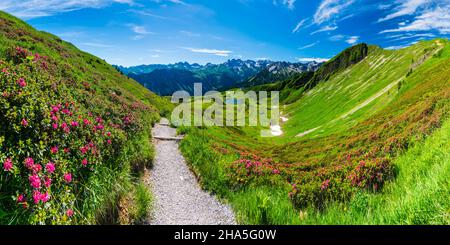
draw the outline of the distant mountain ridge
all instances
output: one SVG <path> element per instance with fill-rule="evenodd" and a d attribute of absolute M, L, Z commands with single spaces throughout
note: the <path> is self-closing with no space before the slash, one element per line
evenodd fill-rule
<path fill-rule="evenodd" d="M 251 60 L 231 59 L 223 63 L 219 64 L 206 63 L 204 66 L 196 63 L 181 62 L 166 65 L 158 64 L 134 66 L 130 67 L 115 66 L 118 70 L 142 84 L 147 88 L 160 95 L 171 95 L 174 91 L 185 90 L 192 94 L 194 83 L 203 83 L 203 91 L 214 90 L 224 90 L 236 87 L 246 87 L 263 84 L 285 79 L 290 76 L 307 71 L 316 71 L 321 64 L 315 62 L 299 63 L 295 63 L 279 61 L 261 60 L 255 61 Z"/>

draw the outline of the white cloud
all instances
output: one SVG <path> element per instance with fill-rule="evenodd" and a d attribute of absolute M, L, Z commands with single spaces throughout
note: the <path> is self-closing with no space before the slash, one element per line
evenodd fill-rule
<path fill-rule="evenodd" d="M 187 5 L 184 1 L 178 0 L 152 0 L 153 2 L 160 3 L 168 2 L 178 4 Z"/>
<path fill-rule="evenodd" d="M 380 22 L 396 18 L 402 16 L 414 14 L 417 10 L 420 7 L 433 1 L 431 0 L 403 0 L 399 1 L 397 0 L 396 4 L 400 4 L 395 8 L 395 12 L 392 13 L 378 20 L 378 22 Z"/>
<path fill-rule="evenodd" d="M 402 49 L 410 46 L 417 43 L 417 41 L 412 42 L 407 44 L 402 45 L 390 46 L 383 49 L 392 50 Z"/>
<path fill-rule="evenodd" d="M 320 24 L 327 21 L 332 19 L 335 16 L 341 14 L 342 11 L 349 6 L 354 3 L 354 0 L 323 0 L 319 6 L 319 7 L 314 15 L 313 19 L 315 24 Z"/>
<path fill-rule="evenodd" d="M 107 6 L 115 3 L 131 5 L 135 3 L 131 0 L 23 0 L 19 1 L 15 0 L 3 0 L 0 4 L 0 9 L 12 14 L 16 16 L 21 18 L 28 19 L 46 16 L 54 15 L 59 13 L 73 11 L 85 8 L 99 8 Z"/>
<path fill-rule="evenodd" d="M 300 29 L 304 24 L 307 20 L 308 19 L 304 19 L 300 21 L 292 31 L 292 33 L 295 33 L 299 31 Z"/>
<path fill-rule="evenodd" d="M 298 48 L 298 50 L 301 50 L 310 48 L 316 45 L 318 42 L 314 42 L 314 43 L 309 44 Z"/>
<path fill-rule="evenodd" d="M 335 35 L 329 38 L 330 41 L 339 41 L 345 38 L 345 36 L 340 34 L 336 35 Z"/>
<path fill-rule="evenodd" d="M 323 27 L 309 34 L 312 35 L 322 32 L 332 31 L 337 29 L 339 27 L 335 26 L 327 26 Z"/>
<path fill-rule="evenodd" d="M 285 6 L 289 9 L 293 10 L 295 8 L 295 4 L 296 0 L 274 0 L 272 1 L 274 5 L 276 5 L 281 4 Z"/>
<path fill-rule="evenodd" d="M 233 51 L 223 50 L 212 49 L 198 48 L 184 48 L 192 52 L 197 53 L 212 54 L 218 56 L 224 57 L 228 57 L 232 52 Z"/>
<path fill-rule="evenodd" d="M 188 31 L 183 30 L 179 32 L 182 34 L 190 37 L 200 37 L 201 35 L 197 33 L 195 33 Z"/>
<path fill-rule="evenodd" d="M 404 25 L 399 25 L 398 28 L 385 30 L 379 33 L 407 32 L 430 31 L 437 31 L 441 34 L 450 34 L 450 5 L 440 7 L 436 7 L 433 9 L 427 9 L 417 16 L 415 18 L 412 22 Z"/>
<path fill-rule="evenodd" d="M 130 25 L 131 30 L 135 33 L 141 35 L 143 35 L 154 34 L 154 33 L 147 30 L 145 26 L 134 25 Z"/>
<path fill-rule="evenodd" d="M 358 42 L 359 38 L 359 36 L 351 36 L 345 41 L 349 44 L 356 44 L 354 43 Z"/>
<path fill-rule="evenodd" d="M 330 59 L 324 58 L 317 58 L 313 57 L 310 57 L 306 58 L 298 58 L 296 59 L 300 62 L 318 62 L 316 63 L 325 62 L 329 60 Z"/>

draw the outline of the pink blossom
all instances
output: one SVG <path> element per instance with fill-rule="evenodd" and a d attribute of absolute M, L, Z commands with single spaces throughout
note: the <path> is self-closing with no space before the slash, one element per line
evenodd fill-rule
<path fill-rule="evenodd" d="M 71 173 L 68 173 L 64 174 L 64 180 L 68 183 L 70 183 L 72 181 L 72 177 Z"/>
<path fill-rule="evenodd" d="M 27 84 L 23 78 L 21 78 L 17 80 L 17 84 L 21 87 L 22 87 L 22 88 L 26 86 Z"/>
<path fill-rule="evenodd" d="M 68 148 L 64 148 L 64 153 L 69 153 L 70 151 L 70 149 Z"/>
<path fill-rule="evenodd" d="M 32 174 L 34 175 L 29 176 L 29 180 L 32 187 L 36 189 L 39 189 L 41 185 L 41 181 L 38 175 L 36 174 Z"/>
<path fill-rule="evenodd" d="M 82 165 L 86 166 L 88 163 L 87 159 L 86 158 L 82 160 Z"/>
<path fill-rule="evenodd" d="M 4 162 L 3 167 L 5 171 L 10 171 L 12 169 L 13 165 L 13 164 L 10 158 L 7 158 Z"/>
<path fill-rule="evenodd" d="M 280 174 L 280 171 L 276 169 L 273 169 L 272 173 L 275 174 Z"/>
<path fill-rule="evenodd" d="M 59 126 L 58 125 L 57 123 L 53 123 L 52 126 L 54 130 L 57 130 Z"/>
<path fill-rule="evenodd" d="M 107 136 L 110 137 L 111 136 L 111 132 L 107 132 Z"/>
<path fill-rule="evenodd" d="M 66 212 L 66 213 L 68 217 L 72 217 L 74 213 L 75 212 L 71 209 L 68 209 Z"/>
<path fill-rule="evenodd" d="M 48 173 L 53 173 L 55 171 L 55 167 L 54 163 L 50 162 L 49 161 L 46 165 L 46 169 Z"/>
<path fill-rule="evenodd" d="M 39 204 L 39 203 L 41 199 L 41 193 L 39 191 L 35 190 L 33 193 L 33 199 L 35 204 Z"/>
<path fill-rule="evenodd" d="M 323 182 L 321 188 L 321 190 L 324 190 L 328 188 L 329 186 L 330 180 L 328 179 L 324 181 Z"/>
<path fill-rule="evenodd" d="M 23 127 L 24 125 L 24 127 L 28 126 L 28 121 L 26 119 L 22 119 L 21 123 Z"/>
<path fill-rule="evenodd" d="M 72 127 L 78 127 L 79 125 L 80 124 L 76 121 L 72 121 L 71 124 Z"/>
<path fill-rule="evenodd" d="M 111 139 L 108 139 L 107 142 L 110 146 L 112 143 Z"/>
<path fill-rule="evenodd" d="M 33 158 L 29 157 L 24 160 L 25 166 L 29 169 L 31 169 L 33 167 L 34 163 L 34 162 Z"/>
<path fill-rule="evenodd" d="M 52 121 L 58 121 L 59 120 L 57 116 L 54 115 L 51 117 Z"/>
<path fill-rule="evenodd" d="M 32 167 L 33 172 L 36 173 L 40 172 L 42 168 L 43 167 L 39 164 L 34 164 Z"/>
<path fill-rule="evenodd" d="M 83 119 L 83 123 L 86 125 L 88 125 L 92 123 L 87 119 Z"/>
<path fill-rule="evenodd" d="M 64 114 L 70 114 L 70 111 L 67 109 L 63 109 L 62 112 Z"/>
<path fill-rule="evenodd" d="M 46 193 L 41 193 L 40 196 L 40 200 L 44 203 L 46 203 L 50 198 L 50 194 L 49 196 L 48 192 L 44 192 Z"/>
<path fill-rule="evenodd" d="M 53 106 L 52 108 L 52 112 L 55 113 L 59 112 L 59 106 Z"/>
<path fill-rule="evenodd" d="M 19 203 L 24 201 L 24 199 L 25 199 L 23 194 L 19 194 L 17 197 L 17 202 L 19 202 Z"/>
<path fill-rule="evenodd" d="M 44 183 L 45 187 L 49 188 L 52 182 L 52 179 L 48 177 L 45 177 Z"/>
<path fill-rule="evenodd" d="M 89 149 L 85 146 L 84 146 L 80 148 L 80 150 L 82 154 L 86 154 L 88 150 Z"/>
<path fill-rule="evenodd" d="M 58 147 L 57 146 L 53 146 L 53 148 L 52 146 L 50 150 L 52 154 L 57 154 L 58 152 Z"/>

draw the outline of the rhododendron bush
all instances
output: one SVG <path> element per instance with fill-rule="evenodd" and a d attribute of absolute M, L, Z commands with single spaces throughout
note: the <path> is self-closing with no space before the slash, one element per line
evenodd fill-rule
<path fill-rule="evenodd" d="M 92 222 L 87 216 L 96 214 L 87 214 L 81 209 L 86 193 L 90 191 L 89 180 L 105 169 L 116 171 L 128 167 L 127 162 L 132 160 L 125 157 L 124 151 L 133 151 L 127 145 L 127 139 L 150 123 L 141 121 L 139 115 L 151 109 L 140 103 L 130 104 L 112 91 L 106 101 L 98 99 L 93 89 L 86 85 L 88 81 L 77 81 L 76 77 L 68 84 L 63 69 L 55 66 L 47 58 L 18 47 L 10 51 L 9 60 L 0 60 L 0 161 L 1 165 L 0 176 L 0 210 L 10 213 L 19 220 L 14 222 L 46 224 L 62 224 Z"/>
<path fill-rule="evenodd" d="M 242 152 L 240 159 L 230 164 L 227 170 L 228 174 L 229 183 L 232 188 L 244 188 L 248 186 L 258 187 L 264 185 L 269 186 L 285 186 L 288 191 L 288 196 L 296 207 L 304 207 L 311 205 L 321 209 L 327 201 L 338 200 L 348 200 L 352 194 L 361 189 L 366 189 L 370 191 L 376 191 L 380 189 L 386 180 L 392 177 L 393 173 L 393 169 L 386 159 L 378 158 L 369 161 L 353 159 L 351 155 L 343 158 L 336 163 L 321 167 L 312 170 L 310 165 L 301 163 L 293 164 L 275 162 L 274 160 L 260 157 L 256 155 Z"/>

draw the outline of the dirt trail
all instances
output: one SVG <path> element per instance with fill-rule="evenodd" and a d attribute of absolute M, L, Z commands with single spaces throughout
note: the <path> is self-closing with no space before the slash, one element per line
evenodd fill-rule
<path fill-rule="evenodd" d="M 153 129 L 154 142 L 156 153 L 154 165 L 150 175 L 152 186 L 152 192 L 155 198 L 152 216 L 148 223 L 152 225 L 215 225 L 236 224 L 234 213 L 230 207 L 221 203 L 213 196 L 201 189 L 194 174 L 189 169 L 184 158 L 178 148 L 178 141 L 176 135 L 176 130 L 168 126 L 169 124 L 168 120 L 163 118 Z"/>

